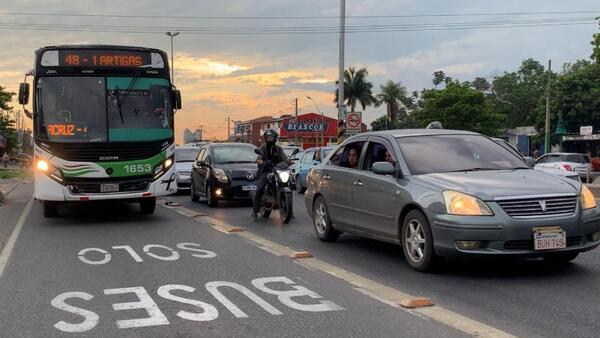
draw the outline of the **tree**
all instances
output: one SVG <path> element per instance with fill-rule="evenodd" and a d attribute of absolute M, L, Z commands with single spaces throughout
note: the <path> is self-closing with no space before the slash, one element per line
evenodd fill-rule
<path fill-rule="evenodd" d="M 357 103 L 361 104 L 363 111 L 368 106 L 375 104 L 377 101 L 372 92 L 372 83 L 368 82 L 366 78 L 368 74 L 367 68 L 362 68 L 356 71 L 354 67 L 351 67 L 344 72 L 344 95 L 345 103 L 351 107 L 351 112 L 354 112 Z M 338 102 L 338 90 L 336 89 L 334 102 Z M 336 88 L 337 88 L 338 82 L 336 80 Z"/>
<path fill-rule="evenodd" d="M 596 63 L 600 64 L 600 32 L 594 34 L 591 43 L 593 47 L 593 51 L 591 57 Z M 595 18 L 597 19 L 599 24 L 599 29 L 600 27 L 600 17 Z"/>
<path fill-rule="evenodd" d="M 433 73 L 433 83 L 436 87 L 444 81 L 446 77 L 444 72 L 442 71 L 437 71 Z"/>
<path fill-rule="evenodd" d="M 377 94 L 376 97 L 378 101 L 375 105 L 385 104 L 387 109 L 387 116 L 388 120 L 392 123 L 396 121 L 398 116 L 400 105 L 406 97 L 407 91 L 406 89 L 400 82 L 396 83 L 391 80 L 388 80 L 385 85 L 380 86 L 381 93 Z M 400 116 L 401 120 L 405 116 Z M 404 110 L 405 115 L 407 110 Z"/>
<path fill-rule="evenodd" d="M 491 85 L 486 78 L 480 77 L 476 77 L 472 82 L 472 86 L 477 90 L 482 92 L 486 92 L 491 89 Z"/>
<path fill-rule="evenodd" d="M 17 142 L 17 138 L 16 131 L 14 127 L 15 121 L 10 118 L 12 107 L 9 106 L 9 104 L 15 94 L 11 92 L 7 92 L 4 87 L 0 86 L 0 134 L 7 139 L 7 150 L 11 150 L 16 146 Z M 3 154 L 4 149 L 0 150 L 0 156 L 2 152 Z"/>
<path fill-rule="evenodd" d="M 421 109 L 414 114 L 417 122 L 421 127 L 425 127 L 429 123 L 436 120 L 441 122 L 444 128 L 474 131 L 493 136 L 497 135 L 502 121 L 502 115 L 494 112 L 491 103 L 483 93 L 472 88 L 470 82 L 460 83 L 457 81 L 450 81 L 444 89 L 426 89 L 422 91 L 420 103 Z"/>
<path fill-rule="evenodd" d="M 371 122 L 371 129 L 374 131 L 382 130 L 401 129 L 410 129 L 418 127 L 417 123 L 412 115 L 407 115 L 403 120 L 389 121 L 385 115 Z"/>
<path fill-rule="evenodd" d="M 494 103 L 494 110 L 499 113 L 505 114 L 506 118 L 504 128 L 514 128 L 520 126 L 530 126 L 535 124 L 538 117 L 540 105 L 544 105 L 543 97 L 545 96 L 547 81 L 547 73 L 543 66 L 539 62 L 532 59 L 525 59 L 517 72 L 505 72 L 503 75 L 495 77 L 492 83 L 492 92 L 491 97 Z"/>

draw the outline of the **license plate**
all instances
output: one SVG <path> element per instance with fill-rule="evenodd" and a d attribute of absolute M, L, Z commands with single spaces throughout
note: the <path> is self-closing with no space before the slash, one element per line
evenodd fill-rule
<path fill-rule="evenodd" d="M 257 185 L 249 185 L 245 186 L 242 186 L 242 190 L 245 191 L 255 191 L 257 189 L 256 186 Z"/>
<path fill-rule="evenodd" d="M 119 190 L 119 184 L 101 184 L 100 187 L 100 192 L 103 193 L 114 192 L 118 192 Z"/>
<path fill-rule="evenodd" d="M 559 227 L 533 227 L 534 241 L 534 250 L 545 250 L 566 248 L 566 233 Z"/>

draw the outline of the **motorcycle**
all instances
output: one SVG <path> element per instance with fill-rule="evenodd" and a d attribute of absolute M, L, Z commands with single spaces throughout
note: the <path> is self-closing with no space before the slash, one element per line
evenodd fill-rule
<path fill-rule="evenodd" d="M 270 217 L 272 210 L 279 210 L 279 214 L 282 221 L 285 224 L 289 223 L 293 215 L 293 204 L 291 184 L 290 179 L 291 173 L 289 169 L 289 165 L 285 162 L 281 162 L 276 165 L 266 160 L 263 165 L 267 174 L 267 181 L 262 199 L 261 200 L 261 210 L 262 216 L 266 218 Z M 255 153 L 262 155 L 262 153 L 259 149 L 255 149 Z"/>

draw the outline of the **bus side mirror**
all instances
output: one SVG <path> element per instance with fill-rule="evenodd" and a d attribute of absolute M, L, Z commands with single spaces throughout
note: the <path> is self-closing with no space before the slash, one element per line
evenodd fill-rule
<path fill-rule="evenodd" d="M 29 83 L 20 83 L 18 96 L 19 104 L 24 105 L 28 105 L 30 86 L 29 88 Z"/>
<path fill-rule="evenodd" d="M 174 109 L 178 110 L 181 109 L 182 105 L 181 94 L 180 90 L 173 90 L 173 103 Z"/>

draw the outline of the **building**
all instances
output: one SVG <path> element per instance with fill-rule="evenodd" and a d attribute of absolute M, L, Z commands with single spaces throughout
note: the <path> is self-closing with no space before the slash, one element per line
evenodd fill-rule
<path fill-rule="evenodd" d="M 183 133 L 183 144 L 185 144 L 202 141 L 202 130 L 198 129 L 197 129 L 193 132 L 186 128 Z"/>
<path fill-rule="evenodd" d="M 295 144 L 296 136 L 298 141 L 297 145 L 306 148 L 317 146 L 324 146 L 337 143 L 337 126 L 338 120 L 333 118 L 313 113 L 298 115 L 298 118 L 290 116 L 281 121 L 279 132 L 281 143 Z"/>

